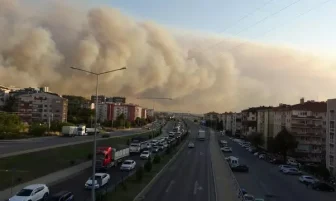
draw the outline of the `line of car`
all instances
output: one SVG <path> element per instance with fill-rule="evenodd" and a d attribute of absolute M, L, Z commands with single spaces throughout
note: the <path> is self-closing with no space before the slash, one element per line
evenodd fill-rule
<path fill-rule="evenodd" d="M 283 173 L 285 175 L 292 175 L 299 176 L 298 181 L 310 187 L 315 190 L 321 191 L 334 192 L 335 188 L 331 185 L 325 182 L 321 181 L 313 176 L 306 173 L 300 170 L 301 164 L 297 162 L 294 158 L 288 157 L 286 164 L 282 164 L 278 166 L 279 170 L 279 172 Z M 264 160 L 274 164 L 276 164 L 280 162 L 278 158 L 273 157 L 269 157 L 266 152 L 262 151 L 258 151 L 255 147 L 251 146 L 250 142 L 247 142 L 240 139 L 233 139 L 231 138 L 232 141 L 237 143 L 255 156 L 262 160 Z"/>
<path fill-rule="evenodd" d="M 7 200 L 10 201 L 37 201 L 41 200 L 45 201 L 49 200 L 54 201 L 72 201 L 76 198 L 73 193 L 68 191 L 60 191 L 57 193 L 50 196 L 50 192 L 48 186 L 45 184 L 33 184 L 28 186 L 27 186 L 22 189 L 12 197 Z M 144 150 L 140 155 L 140 159 L 149 159 L 152 153 L 159 153 L 169 146 L 169 144 L 173 144 L 182 135 L 178 135 L 174 132 L 170 132 L 169 137 L 162 137 L 146 142 L 147 146 Z M 100 172 L 100 171 L 95 174 L 95 178 L 93 180 L 90 176 L 84 185 L 84 189 L 91 189 L 93 188 L 97 190 L 109 184 L 111 178 L 110 174 L 107 173 L 105 168 L 105 171 Z M 126 171 L 130 172 L 136 168 L 137 164 L 135 160 L 128 159 L 123 161 L 120 167 L 120 171 Z M 116 165 L 117 163 L 120 161 L 116 161 Z M 103 170 L 103 168 L 97 170 Z M 107 150 L 102 150 L 105 152 Z M 104 158 L 106 157 L 104 154 Z"/>

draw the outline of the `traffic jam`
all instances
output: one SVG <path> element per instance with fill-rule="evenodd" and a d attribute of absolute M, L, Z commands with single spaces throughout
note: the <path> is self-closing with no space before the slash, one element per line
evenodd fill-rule
<path fill-rule="evenodd" d="M 15 195 L 8 199 L 8 201 L 36 201 L 41 200 L 48 201 L 46 200 L 59 201 L 72 201 L 76 199 L 81 199 L 82 194 L 89 193 L 92 188 L 98 191 L 107 189 L 106 187 L 110 185 L 113 178 L 120 177 L 118 174 L 123 174 L 126 178 L 135 173 L 135 169 L 139 166 L 143 166 L 145 161 L 149 159 L 153 160 L 154 156 L 157 154 L 162 154 L 165 149 L 176 144 L 177 140 L 187 133 L 183 123 L 180 121 L 174 124 L 173 130 L 168 133 L 165 133 L 150 140 L 140 136 L 132 138 L 130 141 L 129 146 L 123 146 L 123 145 L 112 147 L 113 146 L 96 147 L 96 159 L 95 163 L 96 167 L 96 173 L 94 179 L 90 176 L 83 185 L 82 191 L 76 192 L 72 192 L 67 189 L 60 190 L 57 192 L 51 192 L 51 188 L 44 184 L 32 184 L 25 187 L 15 194 Z"/>

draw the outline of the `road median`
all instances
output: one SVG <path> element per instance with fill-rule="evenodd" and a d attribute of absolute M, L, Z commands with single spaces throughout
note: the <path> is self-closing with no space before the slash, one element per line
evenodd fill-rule
<path fill-rule="evenodd" d="M 88 161 L 92 159 L 92 140 L 89 142 L 75 144 L 44 150 L 14 156 L 6 157 L 0 159 L 0 190 L 1 190 L 27 182 L 67 168 L 70 168 Z M 148 132 L 126 136 L 103 139 L 97 141 L 97 146 L 117 146 L 122 144 L 126 144 L 133 137 L 141 135 L 150 138 L 152 135 L 152 131 Z M 158 135 L 162 132 L 157 131 L 154 135 Z"/>

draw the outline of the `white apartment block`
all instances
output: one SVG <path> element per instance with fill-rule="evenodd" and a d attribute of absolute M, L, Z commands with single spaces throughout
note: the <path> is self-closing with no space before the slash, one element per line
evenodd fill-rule
<path fill-rule="evenodd" d="M 243 110 L 242 113 L 242 134 L 243 136 L 247 136 L 257 131 L 257 112 L 256 108 L 250 108 L 246 110 Z"/>
<path fill-rule="evenodd" d="M 232 131 L 232 115 L 233 117 L 232 113 L 227 113 L 225 116 L 225 125 L 224 130 L 229 131 L 233 132 Z"/>
<path fill-rule="evenodd" d="M 101 103 L 99 104 L 98 105 L 98 114 L 97 112 L 98 120 L 99 122 L 103 122 L 107 120 L 108 118 L 107 113 L 108 115 L 108 105 L 105 103 Z"/>
<path fill-rule="evenodd" d="M 275 137 L 273 136 L 274 118 L 274 111 L 271 109 L 262 109 L 257 111 L 257 132 L 262 134 L 264 141 L 264 143 L 263 148 L 268 149 L 268 141 L 269 139 Z"/>
<path fill-rule="evenodd" d="M 241 120 L 242 120 L 241 113 L 234 113 L 230 112 L 228 113 L 224 113 L 220 115 L 220 121 L 224 122 L 223 123 L 223 128 L 224 130 L 232 133 L 232 135 L 239 135 L 241 132 L 242 127 Z"/>
<path fill-rule="evenodd" d="M 221 116 L 219 113 L 214 112 L 210 112 L 205 114 L 204 115 L 204 120 L 217 120 L 218 119 L 219 120 Z"/>
<path fill-rule="evenodd" d="M 336 147 L 335 132 L 336 128 L 335 124 L 336 114 L 336 99 L 330 99 L 328 100 L 327 101 L 327 108 L 326 135 L 326 166 L 330 173 L 336 176 Z"/>
<path fill-rule="evenodd" d="M 323 153 L 325 149 L 326 116 L 327 106 L 326 102 L 318 102 L 310 101 L 304 102 L 302 98 L 300 104 L 295 104 L 297 105 L 279 107 L 274 109 L 274 119 L 273 134 L 274 138 L 284 127 L 295 136 L 298 145 L 295 151 L 300 156 L 300 160 L 308 162 L 320 162 L 324 159 Z"/>
<path fill-rule="evenodd" d="M 113 119 L 116 120 L 118 116 L 121 116 L 119 115 L 124 114 L 125 119 L 128 119 L 129 118 L 128 105 L 124 105 L 120 104 L 121 105 L 116 105 L 114 106 L 113 115 Z"/>
<path fill-rule="evenodd" d="M 154 115 L 154 109 L 147 109 L 146 112 L 147 116 L 153 117 Z"/>

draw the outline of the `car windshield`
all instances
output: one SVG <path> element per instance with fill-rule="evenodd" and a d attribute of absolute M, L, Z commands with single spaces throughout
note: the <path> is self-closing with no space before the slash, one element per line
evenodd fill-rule
<path fill-rule="evenodd" d="M 126 161 L 122 164 L 128 165 L 132 164 L 132 161 Z"/>
<path fill-rule="evenodd" d="M 17 196 L 30 196 L 33 190 L 29 189 L 22 189 L 21 191 L 17 193 Z"/>
<path fill-rule="evenodd" d="M 148 151 L 144 151 L 143 154 L 148 154 L 149 152 Z"/>
<path fill-rule="evenodd" d="M 95 180 L 97 180 L 101 179 L 101 176 L 99 176 L 95 175 Z M 92 177 L 90 177 L 89 180 L 92 180 Z"/>

